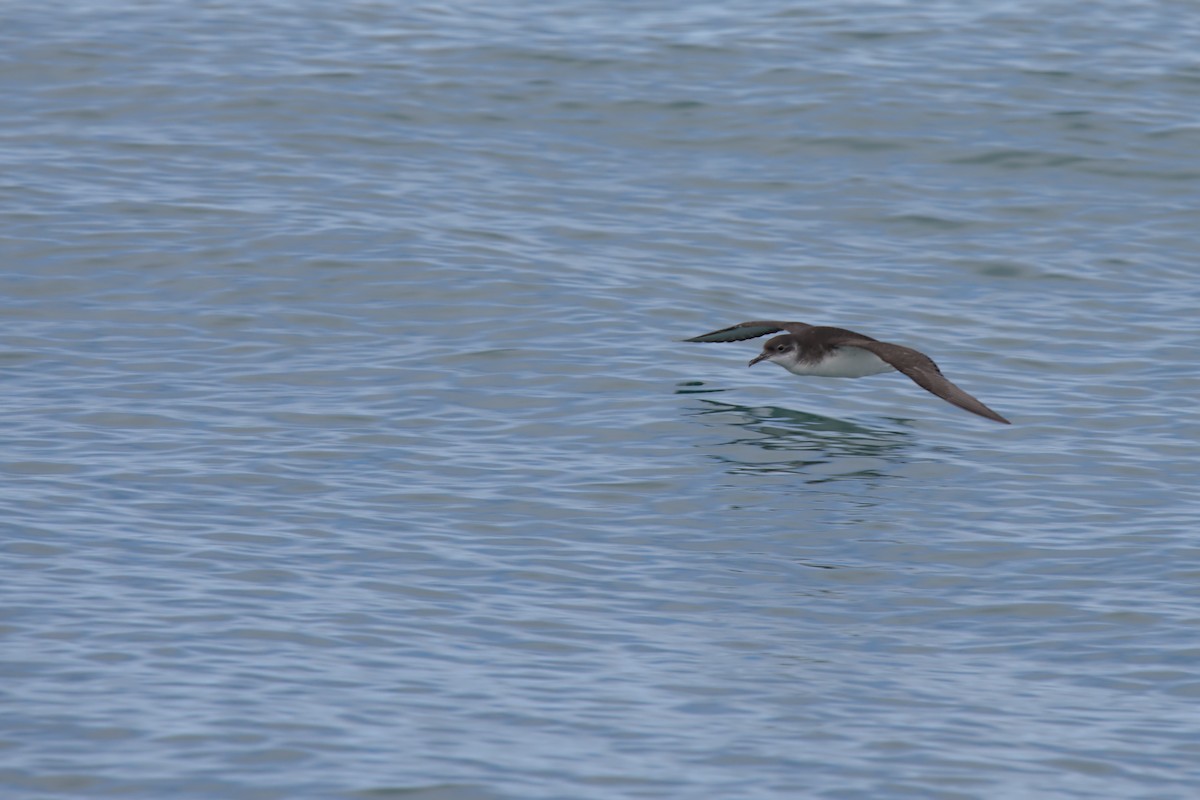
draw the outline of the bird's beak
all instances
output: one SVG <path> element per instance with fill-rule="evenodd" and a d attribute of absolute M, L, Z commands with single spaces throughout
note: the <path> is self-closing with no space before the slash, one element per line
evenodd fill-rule
<path fill-rule="evenodd" d="M 754 358 L 748 363 L 748 367 L 752 367 L 757 363 L 767 358 L 768 353 L 764 352 Z"/>

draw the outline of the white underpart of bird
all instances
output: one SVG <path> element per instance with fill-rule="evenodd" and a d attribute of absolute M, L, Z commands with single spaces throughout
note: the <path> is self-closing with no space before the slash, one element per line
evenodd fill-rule
<path fill-rule="evenodd" d="M 770 360 L 792 373 L 798 375 L 837 378 L 857 378 L 894 371 L 895 368 L 874 354 L 862 349 L 850 346 L 842 346 L 819 362 L 805 361 L 794 349 L 777 355 L 771 355 L 765 360 Z"/>

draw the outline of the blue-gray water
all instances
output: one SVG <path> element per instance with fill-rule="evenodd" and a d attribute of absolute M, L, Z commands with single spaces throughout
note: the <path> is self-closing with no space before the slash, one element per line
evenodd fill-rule
<path fill-rule="evenodd" d="M 0 309 L 4 439 L 0 501 L 0 797 L 17 798 L 535 800 L 633 798 L 1195 798 L 1200 791 L 1200 384 L 1196 364 L 1200 335 L 1200 9 L 1189 3 L 611 3 L 65 3 L 6 7 L 0 27 Z M 760 342 L 695 346 L 677 340 L 755 317 L 835 324 L 929 351 L 951 378 L 1014 421 L 1009 428 L 963 413 L 894 374 L 847 381 L 796 378 L 769 364 L 745 369 Z"/>

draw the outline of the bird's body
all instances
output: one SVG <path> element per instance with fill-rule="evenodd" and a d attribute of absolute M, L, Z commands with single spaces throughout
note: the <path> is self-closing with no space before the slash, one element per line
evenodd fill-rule
<path fill-rule="evenodd" d="M 749 367 L 763 360 L 773 361 L 793 374 L 806 376 L 856 378 L 892 371 L 900 371 L 926 390 L 967 411 L 1007 425 L 1009 421 L 945 378 L 932 360 L 920 352 L 904 346 L 879 341 L 868 336 L 844 329 L 796 322 L 751 321 L 685 340 L 691 342 L 724 342 L 739 341 L 781 331 L 788 331 L 767 341 L 761 353 L 749 363 Z"/>
<path fill-rule="evenodd" d="M 800 359 L 775 361 L 782 367 L 795 375 L 836 378 L 858 378 L 882 373 L 896 371 L 894 367 L 870 352 L 859 348 L 847 347 L 836 349 L 827 353 L 819 360 Z"/>

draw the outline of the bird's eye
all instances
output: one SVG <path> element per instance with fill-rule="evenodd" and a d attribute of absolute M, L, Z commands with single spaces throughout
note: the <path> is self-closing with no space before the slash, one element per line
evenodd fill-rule
<path fill-rule="evenodd" d="M 784 351 L 787 349 L 787 345 L 779 344 L 781 345 L 777 345 L 775 349 L 780 352 Z"/>

